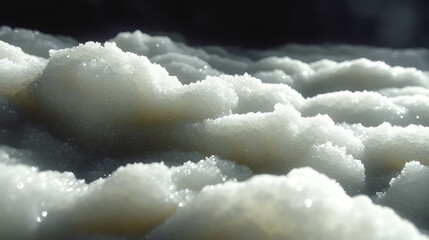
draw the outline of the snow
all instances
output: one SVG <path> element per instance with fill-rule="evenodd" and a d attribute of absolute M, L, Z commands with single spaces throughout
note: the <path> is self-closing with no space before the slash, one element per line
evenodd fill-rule
<path fill-rule="evenodd" d="M 427 211 L 429 151 L 429 83 L 426 50 L 399 50 L 354 46 L 312 46 L 290 45 L 277 49 L 262 51 L 228 50 L 221 47 L 194 47 L 160 36 L 151 36 L 140 31 L 121 33 L 104 43 L 88 42 L 79 44 L 72 39 L 50 35 L 30 30 L 0 27 L 0 193 L 0 239 L 124 239 L 132 238 L 161 239 L 398 239 L 427 239 L 428 221 Z"/>

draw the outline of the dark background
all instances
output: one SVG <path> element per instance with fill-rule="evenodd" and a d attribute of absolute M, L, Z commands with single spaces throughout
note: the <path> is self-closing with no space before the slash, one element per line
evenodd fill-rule
<path fill-rule="evenodd" d="M 324 43 L 347 43 L 399 48 L 420 47 L 429 47 L 429 35 L 427 30 L 429 25 L 429 8 L 424 0 L 338 0 L 254 1 L 248 0 L 212 1 L 148 0 L 144 1 L 130 0 L 88 0 L 26 1 L 14 0 L 0 8 L 0 25 L 5 25 L 35 29 L 46 33 L 68 35 L 80 41 L 94 40 L 103 41 L 115 36 L 119 31 L 133 31 L 137 29 L 153 34 L 177 33 L 185 38 L 188 43 L 202 45 L 210 44 L 239 46 L 245 48 L 267 48 L 289 43 L 317 44 Z"/>

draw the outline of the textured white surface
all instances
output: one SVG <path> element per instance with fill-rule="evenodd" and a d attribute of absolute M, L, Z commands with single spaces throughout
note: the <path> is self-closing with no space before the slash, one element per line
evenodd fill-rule
<path fill-rule="evenodd" d="M 362 196 L 351 198 L 333 181 L 311 169 L 304 168 L 291 171 L 288 175 L 280 177 L 265 175 L 260 175 L 242 183 L 229 183 L 206 188 L 185 207 L 178 210 L 176 214 L 152 233 L 147 239 L 176 239 L 179 235 L 186 239 L 333 239 L 425 239 L 413 227 L 410 223 L 401 219 L 390 209 L 373 205 L 369 198 Z"/>
<path fill-rule="evenodd" d="M 94 232 L 102 234 L 133 236 L 144 235 L 174 213 L 178 207 L 182 207 L 205 186 L 231 181 L 243 180 L 252 176 L 252 172 L 246 167 L 212 157 L 201 160 L 197 163 L 187 162 L 180 166 L 169 168 L 162 163 L 142 164 L 143 163 L 130 164 L 119 168 L 105 179 L 99 179 L 87 185 L 84 180 L 77 180 L 71 172 L 40 171 L 35 167 L 31 167 L 19 164 L 11 164 L 7 158 L 8 154 L 2 150 L 0 154 L 0 190 L 2 188 L 0 216 L 0 239 L 57 239 L 68 235 L 72 236 L 79 232 Z"/>
<path fill-rule="evenodd" d="M 88 42 L 77 45 L 75 41 L 27 30 L 2 27 L 0 33 L 0 190 L 0 239 L 115 239 L 148 237 L 152 239 L 180 238 L 195 239 L 428 239 L 415 228 L 428 229 L 427 211 L 429 151 L 429 80 L 427 70 L 426 50 L 395 50 L 348 46 L 323 47 L 291 45 L 275 50 L 230 52 L 220 47 L 193 48 L 165 37 L 154 37 L 140 32 L 122 33 L 105 43 Z"/>
<path fill-rule="evenodd" d="M 394 178 L 390 181 L 390 187 L 387 191 L 380 194 L 378 201 L 383 204 L 393 208 L 401 215 L 409 218 L 419 226 L 424 227 L 427 223 L 429 219 L 429 209 L 426 203 L 429 202 L 429 195 L 426 190 L 429 183 L 429 167 L 426 166 L 416 161 L 412 161 L 405 164 L 405 166 L 398 177 Z"/>
<path fill-rule="evenodd" d="M 7 96 L 13 95 L 22 90 L 31 82 L 35 80 L 42 72 L 46 65 L 47 61 L 42 58 L 26 54 L 18 47 L 14 46 L 0 40 L 0 76 L 1 74 L 0 82 L 1 86 L 0 91 L 0 95 Z"/>

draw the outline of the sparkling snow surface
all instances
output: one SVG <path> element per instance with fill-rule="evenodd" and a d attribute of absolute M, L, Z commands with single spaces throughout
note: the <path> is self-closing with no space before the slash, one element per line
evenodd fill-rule
<path fill-rule="evenodd" d="M 150 36 L 139 31 L 119 34 L 105 43 L 86 42 L 80 44 L 69 38 L 52 36 L 35 31 L 0 26 L 0 239 L 312 239 L 347 240 L 362 239 L 429 239 L 425 234 L 429 229 L 429 76 L 429 50 L 398 50 L 353 46 L 312 46 L 290 45 L 266 51 L 248 51 L 215 47 L 192 47 L 165 37 Z"/>

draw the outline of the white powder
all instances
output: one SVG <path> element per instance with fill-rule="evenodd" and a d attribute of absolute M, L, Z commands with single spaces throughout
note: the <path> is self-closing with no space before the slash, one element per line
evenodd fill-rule
<path fill-rule="evenodd" d="M 79 45 L 73 40 L 28 30 L 2 27 L 0 31 L 0 193 L 0 239 L 121 239 L 125 238 L 178 239 L 429 239 L 416 229 L 427 230 L 429 143 L 429 80 L 427 70 L 426 50 L 397 50 L 347 46 L 310 46 L 290 45 L 276 50 L 258 51 L 237 51 L 233 54 L 220 47 L 194 48 L 165 37 L 154 37 L 140 32 L 122 33 L 105 43 L 86 42 Z"/>

